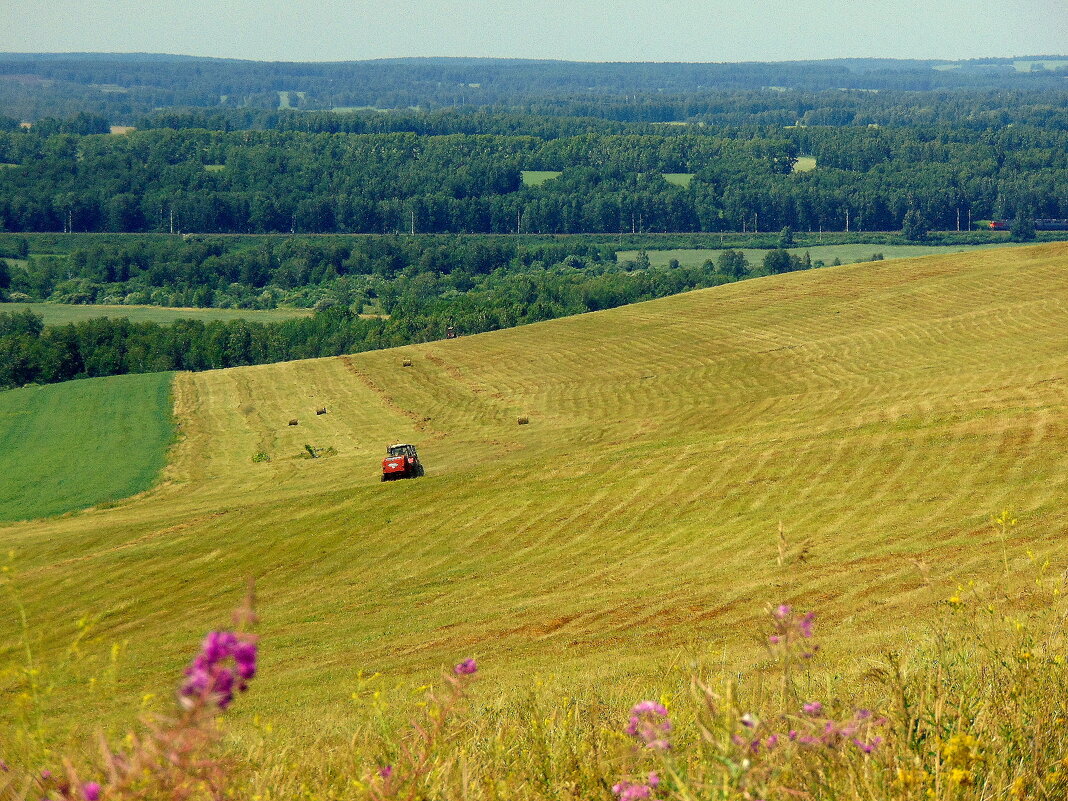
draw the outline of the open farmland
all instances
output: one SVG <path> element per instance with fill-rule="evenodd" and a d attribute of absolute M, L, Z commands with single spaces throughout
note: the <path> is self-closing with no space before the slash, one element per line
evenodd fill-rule
<path fill-rule="evenodd" d="M 114 508 L 0 528 L 0 549 L 15 548 L 19 587 L 46 657 L 67 645 L 84 610 L 101 610 L 105 619 L 90 648 L 127 640 L 126 670 L 108 694 L 81 705 L 83 685 L 57 687 L 50 714 L 88 727 L 103 719 L 123 726 L 142 695 L 171 685 L 201 634 L 224 621 L 248 574 L 259 578 L 264 651 L 257 686 L 231 717 L 239 731 L 272 720 L 284 745 L 333 737 L 348 743 L 357 671 L 379 672 L 412 686 L 468 655 L 482 664 L 481 696 L 490 704 L 522 703 L 535 675 L 571 694 L 603 696 L 618 705 L 661 686 L 663 673 L 697 653 L 733 668 L 752 659 L 751 631 L 766 603 L 784 601 L 820 610 L 820 624 L 837 633 L 824 650 L 835 670 L 862 672 L 865 657 L 921 631 L 957 584 L 1002 572 L 1015 591 L 1034 584 L 1024 551 L 1057 574 L 1068 566 L 1062 540 L 1068 520 L 1068 355 L 1063 322 L 1068 308 L 1068 245 L 1056 244 L 834 268 L 757 279 L 608 311 L 466 338 L 345 357 L 177 376 L 174 401 L 182 436 L 160 487 Z M 377 462 L 389 441 L 415 441 L 428 469 L 424 479 L 380 485 Z M 989 526 L 990 515 L 1010 506 L 1021 521 L 1007 542 Z M 790 555 L 788 567 L 778 566 L 776 539 L 780 520 Z M 337 449 L 337 456 L 302 460 L 304 444 Z M 14 622 L 0 616 L 0 643 L 15 643 Z"/>
<path fill-rule="evenodd" d="M 64 325 L 102 317 L 117 318 L 127 318 L 134 322 L 153 322 L 165 324 L 181 319 L 191 319 L 205 322 L 243 319 L 252 322 L 277 322 L 311 315 L 310 309 L 283 309 L 261 310 L 165 307 L 142 305 L 103 305 L 44 303 L 10 303 L 0 305 L 0 312 L 31 311 L 42 316 L 46 326 Z"/>
<path fill-rule="evenodd" d="M 790 253 L 801 256 L 807 252 L 814 261 L 821 260 L 830 265 L 836 257 L 844 264 L 870 261 L 872 254 L 881 253 L 887 259 L 909 258 L 928 255 L 960 253 L 981 249 L 1015 246 L 1011 244 L 938 246 L 932 245 L 887 245 L 858 243 L 789 248 Z M 678 260 L 681 266 L 699 266 L 709 259 L 715 261 L 722 251 L 717 249 L 673 249 L 669 250 L 647 250 L 651 266 L 667 266 L 672 259 Z M 742 248 L 742 252 L 752 267 L 761 266 L 768 249 Z M 616 258 L 618 262 L 633 261 L 637 258 L 639 251 L 617 251 Z"/>
<path fill-rule="evenodd" d="M 148 489 L 161 472 L 173 435 L 170 388 L 172 373 L 89 379 L 0 392 L 0 522 L 59 514 L 95 504 L 120 499 Z"/>

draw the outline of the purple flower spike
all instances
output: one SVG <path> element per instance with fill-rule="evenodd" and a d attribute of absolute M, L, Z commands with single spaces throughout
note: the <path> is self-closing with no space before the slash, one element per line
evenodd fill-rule
<path fill-rule="evenodd" d="M 390 765 L 385 765 L 378 770 L 378 774 L 381 778 L 386 779 L 390 778 L 393 773 L 393 767 Z"/>
<path fill-rule="evenodd" d="M 87 782 L 82 787 L 82 791 L 85 801 L 96 801 L 100 798 L 101 786 L 95 782 Z"/>
<path fill-rule="evenodd" d="M 823 709 L 822 703 L 817 701 L 804 704 L 803 709 L 804 712 L 809 715 L 819 715 Z"/>
<path fill-rule="evenodd" d="M 782 604 L 775 609 L 774 614 L 779 620 L 785 620 L 791 613 L 792 609 L 790 605 Z"/>
<path fill-rule="evenodd" d="M 232 632 L 210 632 L 203 641 L 202 649 L 185 671 L 187 678 L 180 690 L 183 703 L 190 707 L 199 703 L 210 702 L 216 703 L 220 709 L 226 709 L 233 700 L 235 690 L 246 691 L 247 683 L 256 673 L 257 645 L 250 639 L 243 638 Z M 232 659 L 232 667 L 223 664 Z"/>
<path fill-rule="evenodd" d="M 472 657 L 454 666 L 454 673 L 457 675 L 471 675 L 477 672 L 477 666 L 476 662 Z"/>

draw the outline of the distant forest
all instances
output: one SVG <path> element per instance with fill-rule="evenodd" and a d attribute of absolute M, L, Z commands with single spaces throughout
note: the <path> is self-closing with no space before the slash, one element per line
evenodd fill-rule
<path fill-rule="evenodd" d="M 25 121 L 80 112 L 100 112 L 117 123 L 134 124 L 135 118 L 160 107 L 237 108 L 275 109 L 282 105 L 307 110 L 362 107 L 384 109 L 474 107 L 521 109 L 541 114 L 592 115 L 628 121 L 674 121 L 715 114 L 724 94 L 750 90 L 770 92 L 819 92 L 844 90 L 926 92 L 941 90 L 1063 90 L 1068 59 L 1063 56 L 1034 56 L 1017 59 L 992 58 L 956 62 L 941 60 L 845 59 L 803 62 L 719 64 L 665 63 L 587 63 L 499 59 L 429 58 L 333 63 L 262 62 L 155 55 L 60 54 L 0 54 L 0 108 Z"/>

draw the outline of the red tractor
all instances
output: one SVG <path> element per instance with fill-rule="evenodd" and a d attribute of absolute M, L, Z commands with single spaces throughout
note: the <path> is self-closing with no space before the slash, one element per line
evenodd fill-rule
<path fill-rule="evenodd" d="M 417 453 L 415 446 L 408 444 L 395 444 L 387 447 L 387 456 L 382 463 L 382 481 L 388 481 L 398 479 L 419 477 L 424 475 L 424 470 Z"/>

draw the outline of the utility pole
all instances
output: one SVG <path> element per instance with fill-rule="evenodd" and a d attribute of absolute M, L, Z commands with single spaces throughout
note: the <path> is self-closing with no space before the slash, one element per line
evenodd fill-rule
<path fill-rule="evenodd" d="M 850 215 L 848 207 L 845 210 L 845 232 L 848 233 L 850 229 Z"/>
<path fill-rule="evenodd" d="M 961 220 L 960 219 L 960 211 L 959 206 L 956 211 L 956 229 L 959 233 L 961 229 L 960 224 Z"/>
<path fill-rule="evenodd" d="M 411 212 L 411 235 L 414 236 L 415 234 L 415 215 L 414 208 Z"/>
<path fill-rule="evenodd" d="M 972 212 L 970 207 L 969 206 L 968 213 L 968 230 L 971 231 L 972 229 Z"/>
<path fill-rule="evenodd" d="M 169 230 L 171 235 L 173 235 L 175 231 L 174 224 L 174 213 L 173 206 L 171 206 L 169 212 Z"/>

